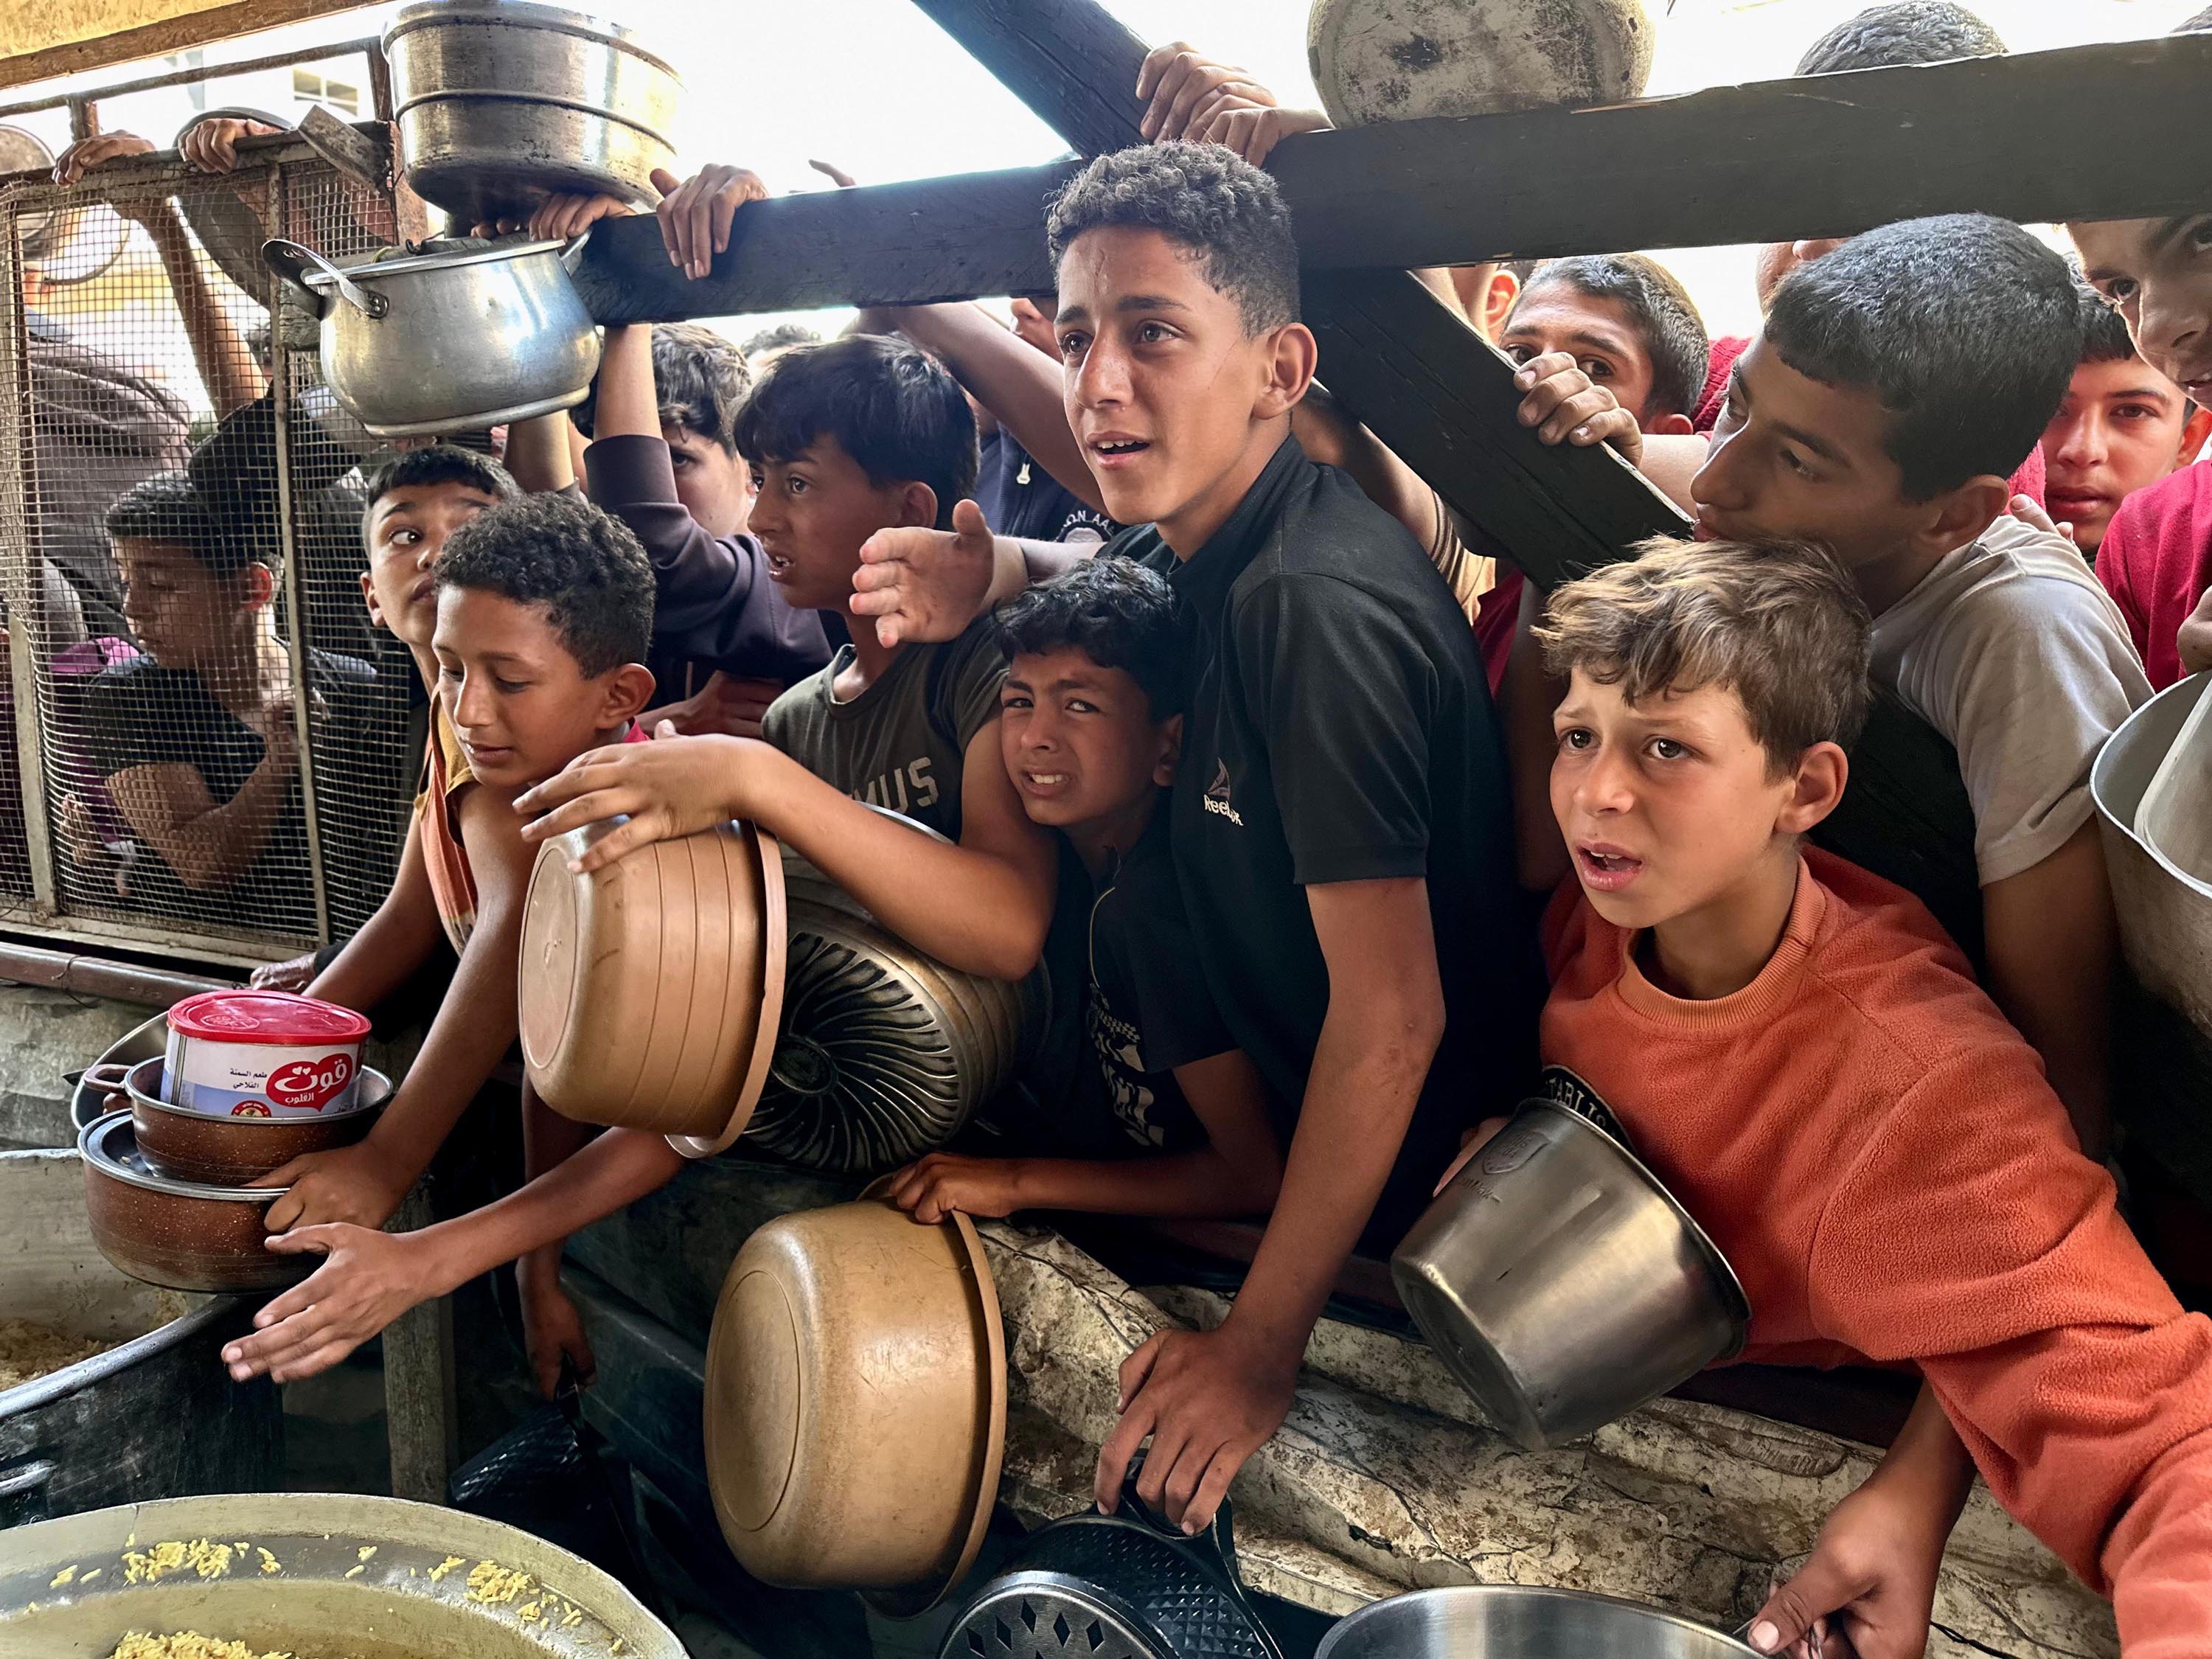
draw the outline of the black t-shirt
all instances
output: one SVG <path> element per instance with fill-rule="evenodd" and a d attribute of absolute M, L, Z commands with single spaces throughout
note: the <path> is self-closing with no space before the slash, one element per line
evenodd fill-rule
<path fill-rule="evenodd" d="M 1123 528 L 1060 485 L 1003 428 L 983 439 L 975 495 L 994 533 L 1026 539 L 1049 542 L 1109 540 Z"/>
<path fill-rule="evenodd" d="M 232 801 L 264 757 L 264 738 L 219 702 L 194 672 L 162 666 L 150 656 L 141 656 L 106 668 L 86 690 L 86 726 L 93 756 L 103 780 L 139 767 L 182 763 L 198 770 L 216 806 Z M 303 805 L 296 780 L 252 865 L 221 893 L 189 890 L 151 848 L 143 849 L 129 873 L 129 902 L 211 927 L 304 935 L 314 928 L 314 910 Z M 308 672 L 319 726 L 359 731 L 374 696 L 374 672 L 356 659 L 311 650 Z"/>
<path fill-rule="evenodd" d="M 1334 469 L 1316 465 L 1287 438 L 1231 518 L 1192 559 L 1179 562 L 1152 526 L 1126 532 L 1108 550 L 1139 558 L 1169 577 L 1187 606 L 1196 672 L 1173 805 L 1173 848 L 1194 947 L 1229 1034 L 1258 1066 L 1285 1130 L 1301 1103 L 1329 998 L 1329 980 L 1303 889 L 1309 884 L 1410 877 L 1425 878 L 1448 1023 L 1401 1158 L 1364 1242 L 1386 1249 L 1418 1212 L 1466 1125 L 1511 1110 L 1533 1079 L 1542 986 L 1531 907 L 1516 887 L 1504 743 L 1467 621 L 1437 570 L 1407 532 Z"/>

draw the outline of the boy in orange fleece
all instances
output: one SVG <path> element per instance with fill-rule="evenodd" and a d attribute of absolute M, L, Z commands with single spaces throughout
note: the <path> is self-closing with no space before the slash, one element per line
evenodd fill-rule
<path fill-rule="evenodd" d="M 2130 1659 L 2212 1650 L 2212 1321 L 2184 1312 L 2117 1214 L 2111 1177 L 2083 1154 L 2033 1052 L 1974 984 L 1965 960 L 1916 899 L 1800 841 L 1839 800 L 1867 699 L 1868 615 L 1847 574 L 1808 546 L 1720 543 L 1653 547 L 1554 593 L 1538 638 L 1570 691 L 1558 710 L 1550 798 L 1578 878 L 1555 900 L 1545 934 L 1553 986 L 1540 1025 L 1547 1085 L 1587 1110 L 1606 1113 L 1736 1267 L 1753 1310 L 1746 1361 L 1915 1364 L 1925 1382 L 1910 1425 L 1876 1474 L 1831 1516 L 1811 1559 L 1754 1621 L 1753 1645 L 1776 1651 L 1832 1616 L 1863 1655 L 1917 1655 L 1925 1641 L 1937 1564 L 1977 1467 L 2000 1502 L 2098 1589 L 2113 1596 Z"/>

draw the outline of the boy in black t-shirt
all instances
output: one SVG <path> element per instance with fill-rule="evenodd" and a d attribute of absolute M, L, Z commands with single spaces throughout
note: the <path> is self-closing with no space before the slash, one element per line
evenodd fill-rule
<path fill-rule="evenodd" d="M 990 1217 L 1031 1208 L 1163 1216 L 1237 1217 L 1265 1212 L 1280 1182 L 1281 1156 L 1258 1072 L 1227 1032 L 1194 948 L 1173 863 L 1165 799 L 1175 774 L 1188 678 L 1170 588 L 1155 574 L 1122 558 L 1097 558 L 1017 599 L 996 620 L 1012 663 L 1000 698 L 1000 736 L 1006 769 L 1032 822 L 1059 828 L 1091 877 L 1085 1023 L 1088 1055 L 1063 1097 L 1045 1103 L 1038 1121 L 1005 1125 L 1014 1146 L 1047 1155 L 980 1158 L 933 1152 L 896 1176 L 890 1196 L 926 1222 L 953 1211 Z"/>

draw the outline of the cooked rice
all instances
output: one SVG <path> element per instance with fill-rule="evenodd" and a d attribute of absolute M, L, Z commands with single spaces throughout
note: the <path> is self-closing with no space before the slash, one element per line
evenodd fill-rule
<path fill-rule="evenodd" d="M 158 1636 L 147 1632 L 133 1632 L 125 1635 L 108 1659 L 295 1659 L 288 1653 L 258 1654 L 241 1642 L 221 1640 L 189 1631 Z"/>
<path fill-rule="evenodd" d="M 20 1319 L 0 1318 L 0 1390 L 12 1389 L 118 1346 L 115 1341 L 79 1338 Z"/>

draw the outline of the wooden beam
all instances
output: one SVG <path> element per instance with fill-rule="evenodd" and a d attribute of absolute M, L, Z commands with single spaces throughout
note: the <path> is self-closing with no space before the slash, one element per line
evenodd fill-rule
<path fill-rule="evenodd" d="M 126 28 L 93 34 L 89 38 L 52 44 L 0 57 L 0 88 L 16 87 L 119 64 L 160 57 L 190 48 L 360 8 L 364 0 L 234 0 L 230 3 L 206 6 Z"/>
<path fill-rule="evenodd" d="M 734 221 L 731 247 L 717 258 L 710 276 L 694 283 L 670 263 L 655 220 L 647 216 L 605 221 L 594 228 L 574 274 L 580 292 L 595 319 L 605 323 L 665 321 L 843 304 L 916 303 L 1034 291 L 1054 284 L 1042 228 L 1046 199 L 1070 176 L 1072 163 L 772 198 L 747 207 Z"/>
<path fill-rule="evenodd" d="M 1421 264 L 1629 249 L 1704 246 L 1847 235 L 1904 217 L 1975 210 L 2027 222 L 2161 216 L 2212 204 L 2212 33 L 1757 83 L 1604 107 L 1389 124 L 1288 138 L 1270 159 L 1299 228 L 1301 249 L 1310 264 Z M 2068 111 L 2110 111 L 2125 125 L 2125 149 L 2088 142 Z"/>

